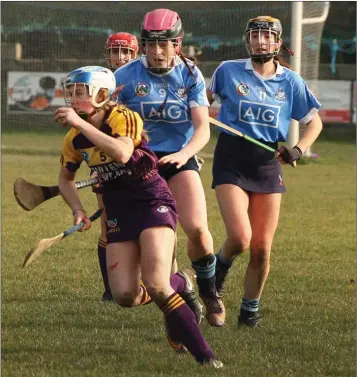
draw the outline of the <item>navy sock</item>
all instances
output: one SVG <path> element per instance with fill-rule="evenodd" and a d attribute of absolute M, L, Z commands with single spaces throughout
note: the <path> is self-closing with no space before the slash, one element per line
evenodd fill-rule
<path fill-rule="evenodd" d="M 259 309 L 259 305 L 260 299 L 247 299 L 243 298 L 242 301 L 241 305 L 241 309 L 251 312 L 257 312 Z"/>
<path fill-rule="evenodd" d="M 221 267 L 228 270 L 232 265 L 234 260 L 228 259 L 223 256 L 222 250 L 221 248 L 217 254 L 216 253 L 217 263 L 219 263 Z"/>
<path fill-rule="evenodd" d="M 215 274 L 216 258 L 214 254 L 210 254 L 198 260 L 199 261 L 192 262 L 192 266 L 196 273 L 197 277 L 196 281 L 198 286 L 200 295 L 204 297 L 216 297 L 217 293 L 215 283 L 216 279 Z"/>

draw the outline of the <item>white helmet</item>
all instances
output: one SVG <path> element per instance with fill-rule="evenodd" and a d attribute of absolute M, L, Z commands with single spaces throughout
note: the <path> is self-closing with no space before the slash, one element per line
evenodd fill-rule
<path fill-rule="evenodd" d="M 89 95 L 92 96 L 92 103 L 94 107 L 102 107 L 106 102 L 110 100 L 115 91 L 116 87 L 116 81 L 114 75 L 110 69 L 104 67 L 98 66 L 85 66 L 72 71 L 62 80 L 62 84 L 64 89 L 65 95 L 65 101 L 67 105 L 71 105 L 71 99 L 66 98 L 66 88 L 71 85 L 82 84 L 88 87 Z M 100 89 L 108 89 L 108 98 L 105 100 L 99 103 L 96 102 L 96 97 Z"/>

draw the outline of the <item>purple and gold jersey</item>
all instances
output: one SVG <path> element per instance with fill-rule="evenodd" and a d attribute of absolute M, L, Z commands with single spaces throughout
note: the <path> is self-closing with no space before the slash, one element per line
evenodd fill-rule
<path fill-rule="evenodd" d="M 135 147 L 134 152 L 129 161 L 125 164 L 121 164 L 114 161 L 113 158 L 103 152 L 81 133 L 77 129 L 73 128 L 66 134 L 62 151 L 61 161 L 61 165 L 66 168 L 71 172 L 75 172 L 84 160 L 92 172 L 96 172 L 102 183 L 104 189 L 112 189 L 132 182 L 147 181 L 157 173 L 157 159 L 153 153 L 146 147 L 146 141 L 143 135 L 143 123 L 139 115 L 123 106 L 116 105 L 106 107 L 106 113 L 101 126 L 99 130 L 107 135 L 115 138 L 124 137 L 128 137 L 132 139 Z"/>

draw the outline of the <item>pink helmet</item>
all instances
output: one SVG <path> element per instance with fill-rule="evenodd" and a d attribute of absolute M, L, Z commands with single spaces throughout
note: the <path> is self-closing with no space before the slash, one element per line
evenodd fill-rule
<path fill-rule="evenodd" d="M 141 36 L 142 40 L 172 40 L 177 43 L 181 44 L 184 33 L 181 20 L 177 13 L 168 9 L 157 9 L 147 13 L 144 18 L 141 30 Z"/>

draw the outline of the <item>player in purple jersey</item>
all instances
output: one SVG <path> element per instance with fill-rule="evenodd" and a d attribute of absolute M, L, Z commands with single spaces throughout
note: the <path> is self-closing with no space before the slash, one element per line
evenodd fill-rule
<path fill-rule="evenodd" d="M 149 146 L 159 159 L 159 172 L 166 180 L 176 202 L 180 223 L 188 239 L 187 244 L 188 255 L 196 272 L 200 295 L 206 307 L 206 317 L 211 326 L 222 326 L 225 319 L 225 309 L 221 299 L 217 293 L 215 285 L 215 267 L 216 261 L 211 233 L 208 228 L 205 194 L 199 174 L 199 166 L 195 155 L 207 144 L 210 135 L 208 109 L 208 103 L 202 74 L 192 61 L 182 55 L 181 46 L 184 33 L 181 20 L 177 13 L 167 9 L 157 9 L 146 14 L 143 21 L 141 32 L 141 44 L 143 55 L 138 59 L 115 71 L 117 86 L 123 88 L 119 95 L 119 101 L 139 113 L 144 121 L 144 127 L 150 137 Z"/>
<path fill-rule="evenodd" d="M 152 300 L 164 314 L 168 338 L 171 346 L 178 351 L 187 349 L 200 364 L 206 364 L 219 369 L 223 364 L 218 360 L 200 331 L 194 311 L 189 305 L 198 305 L 189 277 L 185 273 L 170 274 L 173 252 L 177 217 L 175 203 L 165 181 L 158 173 L 158 159 L 146 146 L 147 137 L 140 116 L 121 105 L 109 102 L 115 91 L 115 79 L 113 74 L 108 68 L 89 66 L 72 71 L 64 80 L 65 101 L 69 106 L 56 109 L 55 121 L 71 127 L 64 140 L 59 178 L 59 186 L 63 197 L 73 212 L 74 224 L 85 221 L 84 230 L 91 226 L 74 184 L 76 172 L 83 161 L 97 174 L 103 184 L 103 202 L 107 217 L 106 225 L 107 233 L 107 262 L 110 287 L 115 301 L 123 307 L 131 307 L 144 304 Z M 186 295 L 187 305 L 183 299 Z"/>
<path fill-rule="evenodd" d="M 131 60 L 136 59 L 139 49 L 139 45 L 136 36 L 126 32 L 119 32 L 109 35 L 105 43 L 105 58 L 108 64 L 108 68 L 114 72 L 117 68 L 121 67 L 130 62 Z M 109 285 L 108 278 L 106 259 L 106 215 L 104 210 L 101 216 L 101 233 L 98 242 L 98 257 L 104 288 L 104 292 L 102 295 L 102 301 L 105 302 L 113 300 Z M 102 188 L 99 184 L 92 188 L 96 195 L 99 208 L 104 208 L 102 197 Z M 174 273 L 178 271 L 176 259 L 174 257 L 171 272 Z M 96 176 L 95 171 L 92 176 L 92 177 Z"/>
<path fill-rule="evenodd" d="M 255 327 L 260 325 L 259 301 L 270 269 L 270 255 L 273 239 L 278 223 L 281 199 L 281 193 L 285 191 L 280 162 L 294 164 L 317 138 L 323 127 L 318 112 L 320 105 L 299 75 L 289 69 L 278 54 L 282 46 L 282 26 L 279 20 L 268 16 L 262 16 L 249 20 L 245 32 L 245 43 L 250 59 L 233 60 L 222 62 L 213 75 L 208 92 L 208 97 L 211 103 L 217 98 L 222 103 L 218 118 L 230 126 L 277 149 L 279 140 L 285 142 L 291 118 L 295 119 L 307 125 L 307 130 L 294 148 L 281 147 L 277 156 L 235 135 L 222 131 L 219 136 L 214 156 L 213 171 L 213 185 L 226 229 L 227 236 L 217 256 L 216 275 L 216 287 L 222 295 L 226 276 L 235 258 L 250 247 L 250 260 L 246 271 L 243 297 L 237 324 Z"/>
<path fill-rule="evenodd" d="M 139 47 L 137 37 L 126 32 L 119 32 L 109 35 L 105 43 L 105 51 L 104 55 L 109 68 L 113 71 L 129 62 L 137 57 Z M 104 292 L 102 296 L 102 301 L 104 302 L 113 300 L 109 285 L 106 260 L 106 215 L 104 210 L 101 216 L 101 233 L 98 242 L 98 257 L 104 288 Z M 99 184 L 92 188 L 96 195 L 99 208 L 104 208 L 102 197 L 102 188 Z M 96 176 L 96 172 L 93 172 L 92 177 Z"/>

